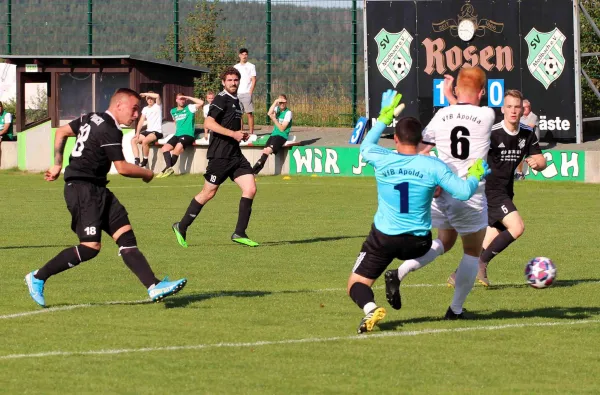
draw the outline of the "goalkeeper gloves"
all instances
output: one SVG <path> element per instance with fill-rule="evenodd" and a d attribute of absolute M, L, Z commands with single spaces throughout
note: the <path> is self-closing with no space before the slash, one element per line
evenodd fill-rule
<path fill-rule="evenodd" d="M 480 181 L 490 174 L 492 173 L 486 161 L 482 159 L 477 159 L 468 169 L 468 176 L 477 178 L 479 182 Z"/>
<path fill-rule="evenodd" d="M 390 89 L 382 94 L 381 109 L 379 116 L 377 119 L 378 121 L 382 122 L 388 126 L 392 123 L 394 117 L 398 117 L 406 105 L 399 103 L 403 95 L 394 90 Z"/>

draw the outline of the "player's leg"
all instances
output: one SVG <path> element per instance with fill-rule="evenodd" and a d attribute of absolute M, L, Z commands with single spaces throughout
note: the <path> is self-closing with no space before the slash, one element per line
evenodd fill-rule
<path fill-rule="evenodd" d="M 269 155 L 273 154 L 273 148 L 269 145 L 271 138 L 267 141 L 266 147 L 263 149 L 261 157 L 259 159 L 254 165 L 252 169 L 253 170 L 253 174 L 258 174 L 263 168 L 267 160 Z"/>
<path fill-rule="evenodd" d="M 503 218 L 501 222 L 506 229 L 501 231 L 494 229 L 497 236 L 493 238 L 493 239 L 481 254 L 481 261 L 487 265 L 490 261 L 504 250 L 524 233 L 524 223 L 518 211 L 512 211 Z"/>
<path fill-rule="evenodd" d="M 143 159 L 140 164 L 142 167 L 146 167 L 148 163 L 149 152 L 150 150 L 150 146 L 154 144 L 158 139 L 157 133 L 150 133 L 143 139 L 142 144 L 142 151 Z"/>
<path fill-rule="evenodd" d="M 233 241 L 245 245 L 255 247 L 259 244 L 251 240 L 246 233 L 252 210 L 253 199 L 254 199 L 256 192 L 256 184 L 250 163 L 243 157 L 239 159 L 237 168 L 233 172 L 231 177 L 235 183 L 239 186 L 242 191 L 242 196 L 240 200 L 239 207 L 238 219 L 235 230 L 231 237 Z"/>
<path fill-rule="evenodd" d="M 45 306 L 45 301 L 43 293 L 45 283 L 50 277 L 74 267 L 97 256 L 101 247 L 101 218 L 106 197 L 101 188 L 87 183 L 69 183 L 65 185 L 64 193 L 67 206 L 72 218 L 71 228 L 77 235 L 80 241 L 78 245 L 66 248 L 39 269 L 28 274 L 25 278 L 31 296 L 40 306 Z"/>
<path fill-rule="evenodd" d="M 165 163 L 165 167 L 162 171 L 157 177 L 162 178 L 166 173 L 167 169 L 169 169 L 172 167 L 171 158 L 171 152 L 174 148 L 175 145 L 179 142 L 177 137 L 173 136 L 172 138 L 168 140 L 166 144 L 165 143 L 161 149 L 161 151 L 163 155 Z"/>
<path fill-rule="evenodd" d="M 105 210 L 103 218 L 103 230 L 107 232 L 117 244 L 119 248 L 119 254 L 128 268 L 135 274 L 147 290 L 150 297 L 153 301 L 160 301 L 165 297 L 179 292 L 186 284 L 188 280 L 184 279 L 171 282 L 166 278 L 162 282 L 156 277 L 143 253 L 138 249 L 136 237 L 130 223 L 127 211 L 112 192 L 107 191 L 107 197 L 106 202 L 107 210 Z"/>
<path fill-rule="evenodd" d="M 131 140 L 132 151 L 134 156 L 135 163 L 136 165 L 140 165 L 140 156 L 139 151 L 138 144 L 141 144 L 144 139 L 144 135 L 140 133 L 136 138 L 134 134 L 134 136 Z"/>
<path fill-rule="evenodd" d="M 206 203 L 208 203 L 216 194 L 220 185 L 227 179 L 227 165 L 229 161 L 225 159 L 210 159 L 204 176 L 205 182 L 202 189 L 191 201 L 185 213 L 180 221 L 173 224 L 172 228 L 175 234 L 177 241 L 182 247 L 187 248 L 187 230 L 198 216 Z"/>
<path fill-rule="evenodd" d="M 445 195 L 433 201 L 431 209 L 432 226 L 438 229 L 438 238 L 434 240 L 429 251 L 421 257 L 414 259 L 410 259 L 403 262 L 398 269 L 398 278 L 401 282 L 406 276 L 410 272 L 418 270 L 430 263 L 438 256 L 443 254 L 451 249 L 457 238 L 457 232 L 451 227 L 445 214 L 446 206 Z"/>
<path fill-rule="evenodd" d="M 373 226 L 362 247 L 349 278 L 347 286 L 347 293 L 357 306 L 362 309 L 365 315 L 361 321 L 357 330 L 359 334 L 372 331 L 375 325 L 384 318 L 386 314 L 386 310 L 382 307 L 377 306 L 372 288 L 373 284 L 381 275 L 394 258 L 395 248 L 392 241 L 388 240 L 390 237 L 380 232 Z"/>

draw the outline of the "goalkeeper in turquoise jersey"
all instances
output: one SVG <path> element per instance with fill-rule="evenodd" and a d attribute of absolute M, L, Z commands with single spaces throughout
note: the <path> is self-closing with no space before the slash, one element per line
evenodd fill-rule
<path fill-rule="evenodd" d="M 430 248 L 432 241 L 431 230 L 431 204 L 436 186 L 440 186 L 455 198 L 461 200 L 468 200 L 475 192 L 479 183 L 489 172 L 488 164 L 480 158 L 469 168 L 468 177 L 464 180 L 455 175 L 445 163 L 434 157 L 417 154 L 417 146 L 421 141 L 422 125 L 417 119 L 410 117 L 400 119 L 395 127 L 394 140 L 397 152 L 378 146 L 377 143 L 383 131 L 403 109 L 404 105 L 400 104 L 401 95 L 391 89 L 382 94 L 382 108 L 377 122 L 367 135 L 359 148 L 364 160 L 375 168 L 378 192 L 378 207 L 370 233 L 363 244 L 349 279 L 347 288 L 349 296 L 364 311 L 365 315 L 358 328 L 358 333 L 369 332 L 386 314 L 385 308 L 376 306 L 371 286 L 395 258 L 402 260 L 412 259 L 424 255 Z M 388 295 L 388 299 L 397 296 L 398 304 L 400 297 L 398 288 L 398 295 Z"/>

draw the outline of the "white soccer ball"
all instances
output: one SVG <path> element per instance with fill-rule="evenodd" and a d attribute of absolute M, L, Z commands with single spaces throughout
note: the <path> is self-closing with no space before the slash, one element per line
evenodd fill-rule
<path fill-rule="evenodd" d="M 546 257 L 536 257 L 528 262 L 525 268 L 525 277 L 528 284 L 535 288 L 541 289 L 550 286 L 556 278 L 557 269 L 552 260 Z"/>
<path fill-rule="evenodd" d="M 410 66 L 402 56 L 398 56 L 393 62 L 394 72 L 399 76 L 403 76 L 407 74 L 409 70 Z"/>
<path fill-rule="evenodd" d="M 550 55 L 543 62 L 544 67 L 545 71 L 549 76 L 554 77 L 560 73 L 560 68 L 559 70 L 560 65 L 558 61 L 554 56 Z"/>

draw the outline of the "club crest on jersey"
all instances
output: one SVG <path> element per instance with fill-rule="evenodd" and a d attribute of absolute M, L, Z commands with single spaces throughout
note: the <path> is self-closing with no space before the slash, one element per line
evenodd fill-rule
<path fill-rule="evenodd" d="M 524 39 L 529 50 L 527 64 L 530 72 L 547 90 L 550 84 L 557 80 L 563 72 L 566 61 L 563 55 L 562 50 L 566 37 L 558 28 L 546 33 L 540 32 L 533 28 Z"/>
<path fill-rule="evenodd" d="M 401 32 L 395 33 L 391 33 L 382 28 L 379 33 L 374 38 L 377 44 L 378 51 L 378 55 L 376 60 L 377 66 L 380 72 L 394 87 L 409 74 L 413 62 L 410 53 L 410 46 L 413 38 L 404 28 Z"/>
<path fill-rule="evenodd" d="M 521 149 L 523 149 L 525 147 L 525 143 L 526 143 L 525 139 L 519 139 L 518 143 L 518 147 Z"/>

